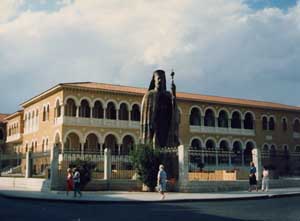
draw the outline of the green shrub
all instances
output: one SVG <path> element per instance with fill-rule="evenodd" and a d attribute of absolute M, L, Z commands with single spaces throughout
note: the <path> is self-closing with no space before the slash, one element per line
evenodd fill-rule
<path fill-rule="evenodd" d="M 155 187 L 157 183 L 157 174 L 160 162 L 159 157 L 159 152 L 155 149 L 153 148 L 151 144 L 140 144 L 136 146 L 136 147 L 130 154 L 130 158 L 133 165 L 133 167 L 136 171 L 138 175 L 138 179 L 147 186 L 149 187 L 150 191 L 154 191 Z"/>

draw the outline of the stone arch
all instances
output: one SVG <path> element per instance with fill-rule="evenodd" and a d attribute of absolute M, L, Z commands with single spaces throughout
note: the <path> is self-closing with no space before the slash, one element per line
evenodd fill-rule
<path fill-rule="evenodd" d="M 64 146 L 64 150 L 69 151 L 67 150 L 76 151 L 80 152 L 81 150 L 81 145 L 82 141 L 80 136 L 81 135 L 74 131 L 70 131 L 66 134 L 65 139 Z"/>
<path fill-rule="evenodd" d="M 131 150 L 133 150 L 134 146 L 136 143 L 136 139 L 134 135 L 130 133 L 129 133 L 122 135 L 121 154 L 124 155 L 128 155 Z"/>
<path fill-rule="evenodd" d="M 229 163 L 229 157 L 228 153 L 231 148 L 230 145 L 231 142 L 226 138 L 221 138 L 219 141 L 218 147 L 219 151 L 218 164 L 221 165 L 228 165 Z"/>
<path fill-rule="evenodd" d="M 218 121 L 218 127 L 228 128 L 228 120 L 230 115 L 229 114 L 228 110 L 224 108 L 221 108 L 218 112 L 218 117 L 217 115 Z"/>
<path fill-rule="evenodd" d="M 97 102 L 97 101 L 101 103 L 103 108 L 105 107 L 103 106 L 107 103 L 101 98 L 98 97 L 93 100 L 92 101 L 91 105 L 92 104 L 91 106 L 94 107 L 96 102 Z"/>
<path fill-rule="evenodd" d="M 92 98 L 90 98 L 86 96 L 82 96 L 84 97 L 80 97 L 79 102 L 80 105 L 83 100 L 87 100 L 88 101 L 89 107 L 93 107 L 93 103 L 91 99 Z"/>
<path fill-rule="evenodd" d="M 251 164 L 249 163 L 253 161 L 252 152 L 253 149 L 257 147 L 256 146 L 254 142 L 255 141 L 249 140 L 245 142 L 244 157 L 244 161 L 245 165 Z"/>
<path fill-rule="evenodd" d="M 105 138 L 109 135 L 110 135 L 110 134 L 115 136 L 117 141 L 117 144 L 121 144 L 121 140 L 120 135 L 119 136 L 116 132 L 110 131 L 111 132 L 106 132 L 103 137 L 103 142 L 105 142 Z"/>
<path fill-rule="evenodd" d="M 269 130 L 275 130 L 276 126 L 276 120 L 275 116 L 271 115 L 270 117 L 269 115 L 269 119 L 268 126 Z"/>
<path fill-rule="evenodd" d="M 300 122 L 299 118 L 294 118 L 293 123 L 293 131 L 299 133 L 300 133 Z"/>
<path fill-rule="evenodd" d="M 119 108 L 120 110 L 121 104 L 126 104 L 128 111 L 131 111 L 132 104 L 131 106 L 130 103 L 127 101 L 125 100 L 121 100 L 123 101 L 120 101 L 117 107 L 118 110 Z"/>
<path fill-rule="evenodd" d="M 140 105 L 138 103 L 134 103 L 133 105 L 132 103 L 131 112 L 131 121 L 140 121 L 141 113 L 140 114 L 141 109 Z"/>
<path fill-rule="evenodd" d="M 270 150 L 269 145 L 268 143 L 264 143 L 261 148 L 262 152 L 269 152 L 269 148 Z"/>
<path fill-rule="evenodd" d="M 232 151 L 235 145 L 235 142 L 238 142 L 240 145 L 241 150 L 244 150 L 245 149 L 243 141 L 240 139 L 234 139 L 232 142 Z"/>
<path fill-rule="evenodd" d="M 243 119 L 244 117 L 244 128 L 247 129 L 254 129 L 255 115 L 252 111 L 246 111 L 244 114 Z"/>
<path fill-rule="evenodd" d="M 228 146 L 226 147 L 228 147 L 228 151 L 232 149 L 231 142 L 228 138 L 220 138 L 218 143 L 217 148 L 220 149 L 222 141 L 225 141 L 226 142 Z"/>
<path fill-rule="evenodd" d="M 191 109 L 191 112 L 189 112 L 189 124 L 191 125 L 200 126 L 201 124 L 201 112 L 199 108 L 195 107 Z"/>
<path fill-rule="evenodd" d="M 91 110 L 92 106 L 91 108 L 91 101 L 88 100 L 84 98 L 83 98 L 81 99 L 80 100 L 79 113 L 79 117 L 90 118 Z"/>
<path fill-rule="evenodd" d="M 204 118 L 204 126 L 208 126 L 213 127 L 217 126 L 215 124 L 216 113 L 215 109 L 214 109 L 211 107 L 206 107 L 204 113 L 205 113 Z"/>
<path fill-rule="evenodd" d="M 118 119 L 121 120 L 129 120 L 129 113 L 131 108 L 130 107 L 129 103 L 127 102 L 121 102 L 119 105 L 118 109 L 119 109 L 118 113 L 119 115 Z"/>
<path fill-rule="evenodd" d="M 75 98 L 70 97 L 66 99 L 65 102 L 64 115 L 67 116 L 76 117 L 77 107 L 80 106 L 76 104 L 76 100 L 73 99 Z M 44 117 L 44 112 L 43 114 L 43 119 Z"/>
<path fill-rule="evenodd" d="M 119 106 L 117 101 L 113 99 L 109 99 L 107 100 L 106 100 L 105 104 L 105 108 L 107 108 L 107 105 L 111 102 L 114 104 L 116 109 L 118 109 Z"/>
<path fill-rule="evenodd" d="M 117 118 L 116 119 L 117 113 L 117 107 L 118 107 L 116 102 L 111 100 L 112 101 L 109 101 L 107 102 L 105 112 L 106 110 L 106 119 L 116 120 Z"/>
<path fill-rule="evenodd" d="M 261 118 L 262 126 L 262 130 L 267 130 L 268 128 L 268 116 L 264 115 L 262 115 Z"/>
<path fill-rule="evenodd" d="M 94 130 L 89 130 L 91 131 L 87 131 L 84 135 L 83 137 L 83 141 L 85 142 L 89 134 L 95 134 L 97 138 L 99 143 L 102 143 L 103 141 L 103 140 L 100 133 Z"/>
<path fill-rule="evenodd" d="M 78 135 L 80 139 L 80 142 L 83 143 L 84 141 L 82 133 L 78 130 L 74 129 L 70 129 L 72 130 L 67 131 L 64 136 L 63 141 L 65 143 L 67 138 L 69 134 L 74 133 Z"/>
<path fill-rule="evenodd" d="M 231 128 L 240 129 L 241 129 L 241 122 L 243 117 L 242 113 L 238 110 L 236 109 L 232 111 L 231 114 Z"/>
<path fill-rule="evenodd" d="M 104 139 L 104 145 L 103 143 L 104 148 L 106 148 L 110 149 L 112 155 L 118 155 L 119 151 L 119 146 L 118 137 L 113 133 L 110 133 L 106 134 L 106 135 Z"/>
<path fill-rule="evenodd" d="M 190 143 L 189 147 L 192 149 L 198 149 L 196 150 L 200 149 L 203 149 L 204 147 L 203 142 L 201 138 L 197 136 L 195 136 L 191 138 L 189 143 Z"/>
<path fill-rule="evenodd" d="M 212 141 L 212 143 L 214 147 L 214 149 L 218 148 L 216 147 L 217 143 L 216 139 L 212 137 L 207 137 L 209 138 L 206 138 L 204 143 L 205 145 L 206 150 L 207 148 L 208 142 L 211 141 Z"/>
<path fill-rule="evenodd" d="M 98 119 L 103 119 L 104 117 L 104 109 L 102 101 L 98 99 L 96 99 L 93 104 L 93 116 L 91 117 Z"/>
<path fill-rule="evenodd" d="M 84 147 L 84 151 L 87 152 L 96 152 L 100 151 L 100 142 L 98 134 L 94 132 L 88 132 L 90 133 L 86 133 L 84 140 L 85 140 Z"/>
<path fill-rule="evenodd" d="M 75 103 L 76 106 L 79 106 L 80 105 L 80 101 L 79 100 L 76 96 L 70 95 L 69 95 L 65 97 L 64 100 L 64 105 L 68 104 L 67 103 L 67 100 L 70 99 L 72 99 Z"/>
<path fill-rule="evenodd" d="M 194 107 L 195 108 L 199 109 L 201 116 L 204 116 L 204 112 L 203 112 L 201 107 L 197 105 L 192 105 L 189 109 L 189 115 Z"/>

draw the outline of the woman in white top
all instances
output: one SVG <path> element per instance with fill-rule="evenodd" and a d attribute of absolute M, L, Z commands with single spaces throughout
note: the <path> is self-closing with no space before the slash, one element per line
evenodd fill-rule
<path fill-rule="evenodd" d="M 262 175 L 262 191 L 268 191 L 269 189 L 269 170 L 265 167 L 264 167 Z"/>

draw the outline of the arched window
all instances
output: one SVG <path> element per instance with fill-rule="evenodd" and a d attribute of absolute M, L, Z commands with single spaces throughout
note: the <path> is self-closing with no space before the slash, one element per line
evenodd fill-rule
<path fill-rule="evenodd" d="M 81 151 L 80 146 L 81 146 L 80 144 L 80 140 L 79 136 L 75 133 L 72 133 L 68 134 L 68 135 L 66 139 L 65 145 L 64 147 L 66 151 L 75 151 L 79 152 Z"/>
<path fill-rule="evenodd" d="M 263 152 L 267 153 L 268 151 L 269 153 L 269 147 L 266 143 L 263 147 Z"/>
<path fill-rule="evenodd" d="M 193 139 L 191 145 L 191 149 L 197 150 L 201 150 L 202 148 L 201 141 L 198 139 Z"/>
<path fill-rule="evenodd" d="M 58 99 L 56 102 L 55 113 L 56 111 L 56 116 L 58 119 L 61 115 L 61 107 Z"/>
<path fill-rule="evenodd" d="M 226 140 L 222 140 L 220 143 L 219 151 L 219 155 L 218 160 L 220 165 L 228 165 L 229 163 L 229 157 L 228 153 L 229 149 L 229 145 L 227 141 Z"/>
<path fill-rule="evenodd" d="M 93 112 L 93 117 L 98 119 L 102 119 L 103 117 L 103 112 L 104 114 L 102 103 L 100 101 L 96 101 L 94 105 Z"/>
<path fill-rule="evenodd" d="M 248 143 L 247 141 L 246 148 L 244 151 L 244 159 L 245 165 L 249 165 L 250 163 L 251 161 L 252 163 L 252 149 L 254 148 L 254 144 L 253 143 L 249 141 Z"/>
<path fill-rule="evenodd" d="M 109 119 L 116 119 L 116 108 L 113 102 L 109 102 L 106 109 L 106 118 Z"/>
<path fill-rule="evenodd" d="M 201 117 L 200 112 L 198 108 L 194 108 L 191 110 L 190 117 L 190 125 L 201 125 Z"/>
<path fill-rule="evenodd" d="M 110 134 L 105 137 L 104 148 L 107 148 L 111 150 L 111 154 L 114 155 L 118 155 L 118 145 L 117 140 L 115 136 L 111 134 Z"/>
<path fill-rule="evenodd" d="M 299 133 L 300 133 L 300 123 L 298 119 L 297 118 L 294 122 L 293 127 L 293 131 Z"/>
<path fill-rule="evenodd" d="M 273 117 L 270 117 L 269 122 L 269 130 L 275 130 L 275 121 Z"/>
<path fill-rule="evenodd" d="M 239 112 L 235 111 L 234 113 L 233 111 L 231 122 L 231 128 L 241 128 L 241 117 Z"/>
<path fill-rule="evenodd" d="M 42 152 L 46 151 L 45 150 L 45 140 L 43 138 L 42 145 Z"/>
<path fill-rule="evenodd" d="M 46 116 L 46 117 L 47 122 L 50 118 L 50 107 L 51 106 L 47 105 Z"/>
<path fill-rule="evenodd" d="M 267 130 L 268 126 L 268 122 L 267 117 L 264 116 L 262 119 L 262 130 Z"/>
<path fill-rule="evenodd" d="M 232 155 L 231 159 L 232 163 L 232 165 L 242 165 L 242 146 L 241 142 L 237 141 L 236 140 L 233 144 Z"/>
<path fill-rule="evenodd" d="M 69 98 L 66 103 L 65 108 L 65 116 L 76 117 L 76 110 L 77 108 L 74 100 L 70 98 Z"/>
<path fill-rule="evenodd" d="M 277 154 L 276 150 L 275 145 L 271 145 L 270 150 L 270 158 L 275 158 Z"/>
<path fill-rule="evenodd" d="M 226 112 L 227 111 L 221 110 L 223 111 L 220 111 L 218 119 L 218 127 L 228 128 L 228 116 Z"/>
<path fill-rule="evenodd" d="M 120 106 L 119 115 L 119 120 L 129 120 L 128 117 L 129 117 L 129 113 L 127 105 L 124 103 L 123 102 Z"/>
<path fill-rule="evenodd" d="M 204 125 L 206 126 L 213 127 L 215 126 L 215 118 L 214 113 L 211 109 L 207 109 L 205 113 L 204 121 Z"/>
<path fill-rule="evenodd" d="M 283 118 L 282 121 L 282 129 L 285 133 L 287 130 L 287 122 L 286 118 Z"/>
<path fill-rule="evenodd" d="M 95 152 L 100 150 L 100 146 L 98 142 L 98 137 L 93 133 L 92 133 L 88 135 L 85 142 L 84 147 L 84 151 L 87 152 Z"/>
<path fill-rule="evenodd" d="M 43 109 L 43 121 L 46 121 L 46 106 L 44 106 Z M 29 119 L 30 119 L 30 113 L 29 115 Z M 29 121 L 29 122 L 30 122 L 31 121 Z"/>
<path fill-rule="evenodd" d="M 84 99 L 85 100 L 82 100 L 80 105 L 79 112 L 79 117 L 88 118 L 90 118 L 90 107 L 88 101 Z"/>
<path fill-rule="evenodd" d="M 130 151 L 132 151 L 134 147 L 134 140 L 132 136 L 128 135 L 127 135 L 123 138 L 121 148 L 121 154 L 124 155 L 129 155 Z"/>
<path fill-rule="evenodd" d="M 216 165 L 216 162 L 215 143 L 214 141 L 209 139 L 208 141 L 207 139 L 206 145 L 207 153 L 205 155 L 205 160 L 204 158 L 205 163 L 207 163 L 209 165 Z"/>
<path fill-rule="evenodd" d="M 253 117 L 251 113 L 247 113 L 245 116 L 244 123 L 244 128 L 247 129 L 253 129 Z"/>
<path fill-rule="evenodd" d="M 131 120 L 134 121 L 140 121 L 140 109 L 138 105 L 136 104 L 135 103 L 132 107 L 131 116 Z"/>
<path fill-rule="evenodd" d="M 46 151 L 48 151 L 49 150 L 48 145 L 48 139 L 47 137 L 45 145 L 46 147 Z"/>

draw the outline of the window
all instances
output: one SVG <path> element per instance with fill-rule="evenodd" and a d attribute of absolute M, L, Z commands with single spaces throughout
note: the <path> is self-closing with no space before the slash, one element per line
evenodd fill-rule
<path fill-rule="evenodd" d="M 286 118 L 283 118 L 282 123 L 282 129 L 285 133 L 287 130 L 287 122 Z"/>
<path fill-rule="evenodd" d="M 201 120 L 200 113 L 199 109 L 195 108 L 194 107 L 191 111 L 190 116 L 190 125 L 201 125 Z"/>
<path fill-rule="evenodd" d="M 241 128 L 241 120 L 240 113 L 236 111 L 232 114 L 231 124 L 231 128 Z"/>
<path fill-rule="evenodd" d="M 268 124 L 267 117 L 264 116 L 262 119 L 262 128 L 263 130 L 267 130 Z"/>
<path fill-rule="evenodd" d="M 0 140 L 4 140 L 4 133 L 2 128 L 0 128 Z"/>
<path fill-rule="evenodd" d="M 275 130 L 275 121 L 273 117 L 270 117 L 269 122 L 269 130 Z"/>

